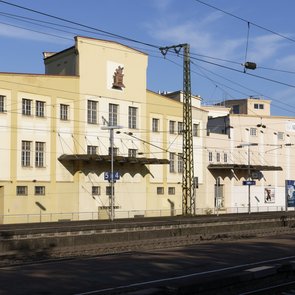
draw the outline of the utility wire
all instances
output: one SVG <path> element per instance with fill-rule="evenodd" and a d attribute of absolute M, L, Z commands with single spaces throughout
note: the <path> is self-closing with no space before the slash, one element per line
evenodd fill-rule
<path fill-rule="evenodd" d="M 292 42 L 295 42 L 295 39 L 293 39 L 284 35 L 269 29 L 255 23 L 249 21 L 243 18 L 228 12 L 217 7 L 204 2 L 200 0 L 194 0 L 197 2 L 207 6 L 211 8 L 219 11 L 232 17 L 242 21 L 248 23 L 261 29 L 269 32 L 275 35 L 280 36 L 280 37 L 288 40 Z"/>
<path fill-rule="evenodd" d="M 28 11 L 45 16 L 51 18 L 64 22 L 66 22 L 72 24 L 89 29 L 103 33 L 113 37 L 119 38 L 128 41 L 144 45 L 155 48 L 159 48 L 160 47 L 149 43 L 148 43 L 140 41 L 127 37 L 117 34 L 116 34 L 103 30 L 90 26 L 86 25 L 70 20 L 56 16 L 43 12 L 29 8 L 19 5 L 7 2 L 7 1 L 0 0 L 1 3 L 15 7 L 19 8 L 20 9 Z"/>
<path fill-rule="evenodd" d="M 117 37 L 126 40 L 134 42 L 153 47 L 158 49 L 158 46 L 143 42 L 132 39 L 115 34 L 95 28 L 81 24 L 62 18 L 50 15 L 49 14 L 38 11 L 31 9 L 18 5 L 6 2 L 1 0 L 0 2 L 33 12 L 60 20 L 67 22 L 84 27 L 97 31 L 102 32 L 106 35 L 109 36 L 109 35 Z M 290 84 L 279 81 L 265 77 L 253 74 L 247 73 L 246 74 L 262 79 L 294 88 L 295 86 Z M 242 73 L 239 70 L 228 67 L 214 63 L 199 59 L 197 59 L 197 60 L 215 65 L 216 66 L 223 67 L 230 70 L 236 71 Z M 237 64 L 242 64 L 235 62 L 223 59 L 210 57 L 208 56 L 204 56 L 204 57 Z M 62 25 L 56 24 L 50 22 L 40 21 L 41 22 L 62 26 Z M 50 34 L 46 34 L 53 36 L 62 38 L 62 37 Z M 68 28 L 75 29 L 75 28 L 67 26 L 63 26 Z M 10 16 L 16 16 L 11 14 L 6 14 Z M 250 23 L 252 22 L 247 21 L 249 27 Z M 23 18 L 33 20 L 30 18 Z M 203 1 L 199 1 L 197 2 L 201 2 Z M 190 55 L 194 55 L 193 53 Z"/>

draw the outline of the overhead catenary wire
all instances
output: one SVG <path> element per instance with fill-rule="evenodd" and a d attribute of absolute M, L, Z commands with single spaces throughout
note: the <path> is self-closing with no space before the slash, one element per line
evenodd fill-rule
<path fill-rule="evenodd" d="M 278 82 L 280 83 L 280 81 L 275 81 Z M 265 78 L 264 76 L 263 78 Z"/>
<path fill-rule="evenodd" d="M 0 4 L 1 3 L 15 7 L 24 10 L 38 14 L 64 22 L 79 26 L 84 28 L 93 30 L 102 33 L 109 35 L 109 36 L 119 38 L 128 41 L 144 45 L 155 48 L 159 48 L 160 47 L 146 42 L 140 41 L 127 37 L 117 34 L 113 33 L 103 30 L 74 21 L 70 20 L 60 17 L 56 16 L 43 12 L 33 9 L 29 8 L 19 5 L 7 2 L 8 1 L 0 0 Z"/>
<path fill-rule="evenodd" d="M 132 42 L 151 47 L 157 49 L 161 48 L 160 46 L 145 42 L 134 39 L 117 34 L 113 33 L 80 23 L 60 17 L 49 14 L 44 12 L 29 8 L 19 5 L 7 2 L 7 1 L 0 0 L 0 3 L 3 3 L 9 5 L 38 14 L 55 19 L 60 21 L 65 22 L 72 24 L 98 32 L 106 34 L 108 36 L 119 38 L 128 41 Z M 272 82 L 295 88 L 295 86 L 290 84 L 279 81 L 265 77 L 259 76 L 260 75 L 249 74 L 258 78 L 265 79 Z M 250 24 L 258 26 L 259 25 L 255 24 L 249 21 L 247 21 L 241 18 L 237 17 L 238 18 L 246 22 L 250 25 Z M 274 34 L 280 35 L 281 37 L 285 37 L 285 36 L 264 28 L 264 29 Z M 214 7 L 201 1 L 197 0 L 194 1 L 196 1 L 209 6 Z M 225 13 L 227 13 L 225 11 L 221 10 L 219 10 Z M 219 8 L 213 7 L 217 10 Z M 259 27 L 263 28 L 264 27 L 259 26 Z M 232 14 L 228 13 L 229 14 L 233 16 Z"/>
<path fill-rule="evenodd" d="M 295 39 L 289 37 L 275 31 L 262 26 L 258 24 L 245 19 L 234 14 L 224 10 L 200 0 L 195 0 L 195 1 L 213 9 L 219 11 L 223 13 L 239 20 L 257 27 L 270 33 L 278 36 L 284 39 L 288 40 L 292 42 L 295 42 Z"/>

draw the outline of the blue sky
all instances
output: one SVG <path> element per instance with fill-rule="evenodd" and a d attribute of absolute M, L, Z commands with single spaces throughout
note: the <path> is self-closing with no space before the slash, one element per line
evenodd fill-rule
<path fill-rule="evenodd" d="M 235 99 L 253 96 L 272 100 L 272 115 L 295 116 L 295 19 L 293 15 L 295 8 L 294 0 L 275 1 L 265 0 L 202 0 L 206 5 L 196 0 L 119 0 L 115 1 L 103 0 L 52 0 L 48 1 L 26 0 L 7 0 L 7 2 L 19 5 L 129 38 L 158 46 L 167 46 L 188 43 L 191 48 L 192 93 L 201 95 L 204 104 L 214 103 L 226 99 Z M 164 59 L 159 50 L 139 43 L 129 42 L 93 32 L 86 32 L 76 26 L 5 4 L 0 2 L 0 72 L 44 73 L 42 52 L 62 50 L 73 45 L 75 34 L 117 41 L 145 52 L 149 55 L 149 61 L 147 81 L 148 89 L 155 91 L 174 91 L 182 88 L 182 57 L 169 52 Z M 248 70 L 244 73 L 243 65 L 246 60 L 257 63 L 257 70 Z M 72 27 L 68 28 L 46 24 L 39 21 L 44 21 Z M 28 22 L 26 18 L 38 20 L 37 25 Z M 207 5 L 215 6 L 221 10 L 215 9 Z M 233 15 L 227 14 L 219 10 L 225 11 Z"/>

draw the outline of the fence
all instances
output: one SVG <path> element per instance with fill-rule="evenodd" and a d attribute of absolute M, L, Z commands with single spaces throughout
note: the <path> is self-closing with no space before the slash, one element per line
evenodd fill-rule
<path fill-rule="evenodd" d="M 109 214 L 108 210 L 100 210 L 97 212 L 80 212 L 58 213 L 44 213 L 40 212 L 39 214 L 22 214 L 0 215 L 0 224 L 34 223 L 46 222 L 67 221 L 97 220 L 109 220 Z M 125 211 L 115 210 L 115 219 L 145 218 L 152 217 L 162 217 L 177 216 L 182 215 L 182 210 L 137 210 Z M 196 215 L 208 215 L 231 214 L 235 214 L 248 213 L 248 207 L 229 207 L 227 208 L 200 208 L 196 209 Z M 262 207 L 251 207 L 251 213 L 273 212 L 284 211 L 287 209 L 281 206 L 266 206 Z M 291 211 L 295 211 L 294 207 L 291 207 L 286 210 Z"/>

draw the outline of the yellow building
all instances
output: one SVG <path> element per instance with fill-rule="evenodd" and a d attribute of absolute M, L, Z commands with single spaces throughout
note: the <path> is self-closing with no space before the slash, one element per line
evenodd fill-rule
<path fill-rule="evenodd" d="M 286 180 L 295 180 L 295 160 L 294 156 L 295 138 L 295 117 L 270 116 L 270 101 L 250 97 L 250 98 L 232 101 L 205 108 L 209 111 L 208 130 L 208 136 L 206 142 L 206 148 L 207 152 L 206 161 L 208 169 L 206 174 L 207 190 L 205 195 L 207 200 L 204 207 L 212 211 L 218 208 L 225 212 L 237 213 L 242 212 L 293 210 L 294 206 L 288 208 L 288 202 L 286 194 Z"/>
<path fill-rule="evenodd" d="M 183 136 L 182 132 L 183 128 L 183 93 L 179 91 L 168 93 L 167 92 L 160 94 L 148 91 L 147 96 L 147 121 L 148 131 L 147 140 L 150 144 L 148 153 L 154 156 L 160 155 L 170 161 L 169 166 L 155 167 L 151 167 L 151 174 L 147 177 L 148 197 L 148 208 L 162 208 L 166 213 L 168 209 L 175 214 L 182 214 L 182 184 L 183 162 L 182 151 L 183 143 Z M 203 148 L 204 142 L 206 138 L 206 128 L 208 111 L 201 109 L 201 99 L 197 96 L 192 96 L 192 117 L 194 174 L 198 187 L 194 190 L 196 207 L 202 206 L 203 202 L 203 194 L 206 185 L 204 181 L 204 166 L 203 166 L 205 154 Z"/>
<path fill-rule="evenodd" d="M 182 213 L 183 134 L 183 95 L 181 91 L 159 94 L 146 90 L 146 76 L 148 57 L 145 53 L 115 42 L 81 37 L 76 37 L 74 46 L 57 53 L 44 52 L 45 75 L 0 73 L 0 163 L 0 223 L 6 223 L 117 218 L 125 218 L 139 216 L 168 216 Z M 192 116 L 193 148 L 196 214 L 209 214 L 217 209 L 226 212 L 238 212 L 274 210 L 285 210 L 287 205 L 285 190 L 287 180 L 295 180 L 294 146 L 295 142 L 295 119 L 290 117 L 274 117 L 270 115 L 270 101 L 252 98 L 228 101 L 211 107 L 202 107 L 200 96 L 192 96 Z M 249 185 L 244 181 L 255 181 L 255 185 Z"/>
<path fill-rule="evenodd" d="M 132 132 L 148 129 L 146 117 L 147 109 L 146 74 L 148 56 L 144 53 L 118 43 L 76 36 L 74 46 L 58 53 L 44 52 L 45 75 L 15 74 L 0 73 L 0 104 L 1 160 L 2 168 L 0 174 L 0 214 L 2 223 L 88 219 L 97 218 L 108 218 L 110 211 L 110 196 L 114 196 L 113 208 L 115 212 L 114 218 L 129 217 L 136 215 L 144 215 L 149 208 L 147 177 L 153 164 L 158 167 L 169 163 L 168 159 L 162 156 L 151 158 L 149 154 L 138 154 L 144 150 L 147 137 L 146 132 L 136 132 L 136 138 L 131 136 Z M 117 179 L 112 193 L 110 180 L 113 162 L 113 177 Z"/>

